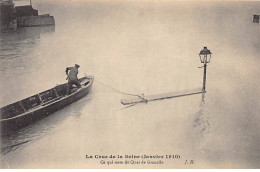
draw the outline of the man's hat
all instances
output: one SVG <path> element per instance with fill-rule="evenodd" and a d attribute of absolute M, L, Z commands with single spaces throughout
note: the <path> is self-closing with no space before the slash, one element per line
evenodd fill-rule
<path fill-rule="evenodd" d="M 81 65 L 75 64 L 75 66 L 79 68 L 80 66 Z"/>

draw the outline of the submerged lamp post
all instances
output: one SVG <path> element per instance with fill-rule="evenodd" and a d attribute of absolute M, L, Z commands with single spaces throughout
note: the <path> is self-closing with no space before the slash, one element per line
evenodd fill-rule
<path fill-rule="evenodd" d="M 202 63 L 204 63 L 204 66 L 201 67 L 204 67 L 203 84 L 202 92 L 203 91 L 205 91 L 206 83 L 206 73 L 207 63 L 210 63 L 211 55 L 212 54 L 209 49 L 206 48 L 208 47 L 203 47 L 205 48 L 201 50 L 199 55 L 200 57 L 201 64 Z"/>

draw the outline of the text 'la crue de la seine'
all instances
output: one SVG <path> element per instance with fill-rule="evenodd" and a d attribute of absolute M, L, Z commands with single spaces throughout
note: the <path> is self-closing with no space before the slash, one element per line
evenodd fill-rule
<path fill-rule="evenodd" d="M 163 158 L 169 159 L 174 158 L 179 159 L 180 157 L 180 155 L 123 155 L 125 156 L 121 155 L 86 155 L 86 158 L 93 159 L 91 158 L 100 159 L 110 159 L 117 158 L 134 159 L 165 159 Z"/>

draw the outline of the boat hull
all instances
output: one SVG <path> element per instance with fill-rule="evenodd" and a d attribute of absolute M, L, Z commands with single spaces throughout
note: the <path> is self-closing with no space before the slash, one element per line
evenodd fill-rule
<path fill-rule="evenodd" d="M 62 97 L 60 99 L 53 101 L 50 103 L 42 105 L 32 110 L 17 116 L 11 118 L 5 119 L 1 121 L 1 135 L 8 135 L 37 121 L 61 109 L 73 103 L 87 95 L 90 91 L 92 86 L 93 80 L 92 80 L 90 84 L 88 86 L 80 88 L 79 90 L 75 92 L 70 95 Z"/>

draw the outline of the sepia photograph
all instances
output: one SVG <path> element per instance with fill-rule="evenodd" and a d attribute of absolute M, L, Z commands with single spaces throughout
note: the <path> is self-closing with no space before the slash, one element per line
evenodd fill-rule
<path fill-rule="evenodd" d="M 260 66 L 260 1 L 225 1 L 193 0 L 187 1 L 175 0 L 0 0 L 0 117 L 1 148 L 0 163 L 1 169 L 260 169 L 260 164 Z"/>

